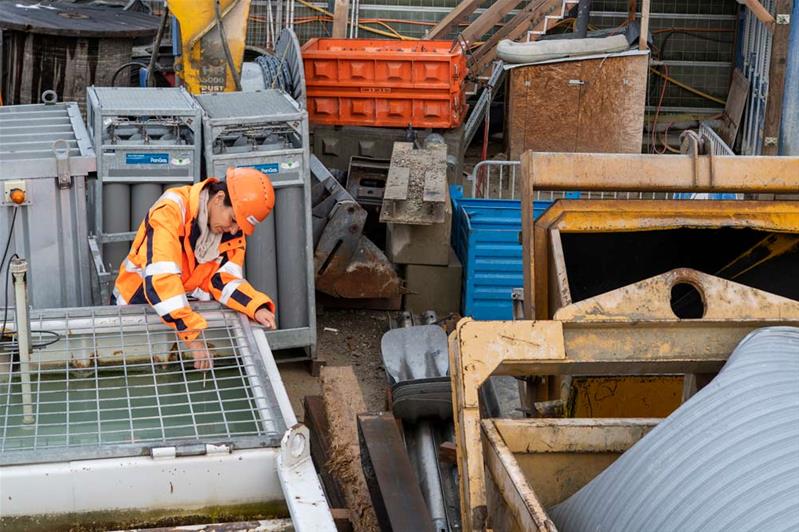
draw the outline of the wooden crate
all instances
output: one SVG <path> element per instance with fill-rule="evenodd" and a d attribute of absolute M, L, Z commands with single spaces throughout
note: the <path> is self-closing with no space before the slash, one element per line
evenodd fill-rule
<path fill-rule="evenodd" d="M 515 67 L 510 70 L 506 124 L 507 149 L 511 160 L 519 160 L 522 153 L 528 150 L 544 152 L 598 152 L 641 153 L 649 55 L 647 51 L 633 51 L 595 58 L 567 60 Z"/>

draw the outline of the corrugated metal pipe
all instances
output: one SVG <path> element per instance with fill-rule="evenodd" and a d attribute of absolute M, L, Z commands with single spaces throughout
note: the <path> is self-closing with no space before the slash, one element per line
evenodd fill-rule
<path fill-rule="evenodd" d="M 560 532 L 585 531 L 731 531 L 778 531 L 799 530 L 799 370 L 799 327 L 774 327 L 757 330 L 741 341 L 718 376 L 573 496 L 549 511 Z"/>

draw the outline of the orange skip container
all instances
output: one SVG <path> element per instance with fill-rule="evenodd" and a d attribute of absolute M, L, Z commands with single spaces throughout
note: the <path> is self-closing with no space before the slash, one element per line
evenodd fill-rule
<path fill-rule="evenodd" d="M 431 128 L 452 128 L 461 125 L 466 110 L 463 83 L 467 73 L 466 58 L 460 46 L 449 41 L 414 40 L 410 41 L 316 38 L 308 41 L 302 48 L 307 90 L 309 118 L 312 123 L 332 125 Z"/>

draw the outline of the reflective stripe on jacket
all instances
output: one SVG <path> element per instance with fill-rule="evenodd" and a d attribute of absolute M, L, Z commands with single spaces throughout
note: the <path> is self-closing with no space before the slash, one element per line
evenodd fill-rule
<path fill-rule="evenodd" d="M 198 212 L 200 191 L 214 178 L 196 184 L 167 190 L 151 208 L 139 228 L 130 251 L 120 268 L 114 290 L 116 304 L 150 303 L 165 323 L 176 329 L 180 338 L 185 341 L 194 340 L 207 325 L 205 319 L 190 307 L 187 295 L 203 300 L 215 299 L 230 308 L 253 318 L 256 311 L 263 306 L 274 313 L 276 307 L 268 296 L 256 290 L 242 276 L 246 248 L 245 239 L 240 230 L 236 235 L 224 234 L 219 247 L 219 255 L 216 260 L 200 264 L 196 262 L 193 249 L 200 232 L 196 219 Z"/>

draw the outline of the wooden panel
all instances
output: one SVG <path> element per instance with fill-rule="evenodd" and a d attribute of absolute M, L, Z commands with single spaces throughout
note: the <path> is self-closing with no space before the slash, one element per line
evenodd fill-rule
<path fill-rule="evenodd" d="M 576 110 L 579 99 L 580 87 L 568 83 L 570 79 L 579 78 L 580 65 L 576 62 L 567 62 L 526 67 L 521 67 L 511 70 L 511 100 L 508 110 L 509 136 L 509 156 L 511 160 L 519 160 L 522 153 L 527 150 L 565 152 L 575 151 L 576 136 L 579 115 Z"/>
<path fill-rule="evenodd" d="M 775 140 L 779 138 L 784 87 L 785 70 L 788 54 L 788 43 L 791 24 L 776 24 L 774 27 L 771 52 L 769 74 L 769 84 L 763 132 L 764 139 L 762 155 L 778 155 L 779 145 Z M 785 14 L 790 15 L 792 11 L 793 0 L 776 0 L 776 11 L 778 15 Z M 792 20 L 792 24 L 797 24 L 799 21 Z"/>
<path fill-rule="evenodd" d="M 729 93 L 726 102 L 724 114 L 722 118 L 722 124 L 719 130 L 719 135 L 730 148 L 734 147 L 737 135 L 742 118 L 749 92 L 750 84 L 740 69 L 735 69 Z"/>
<path fill-rule="evenodd" d="M 508 139 L 510 159 L 518 160 L 525 150 L 544 152 L 603 152 L 640 153 L 643 127 L 648 55 L 637 55 L 527 66 L 513 69 L 511 73 L 511 92 L 508 109 L 509 134 Z"/>
<path fill-rule="evenodd" d="M 649 55 L 636 55 L 583 61 L 578 62 L 582 65 L 581 79 L 583 83 L 580 96 L 578 136 L 574 150 L 560 150 L 564 151 L 593 152 L 641 153 L 648 65 Z"/>

